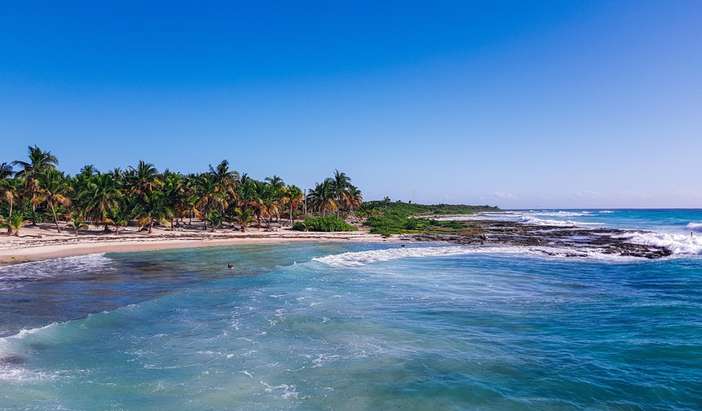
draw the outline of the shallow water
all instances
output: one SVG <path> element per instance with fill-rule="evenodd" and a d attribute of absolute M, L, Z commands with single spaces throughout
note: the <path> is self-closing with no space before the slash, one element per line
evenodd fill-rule
<path fill-rule="evenodd" d="M 386 244 L 292 244 L 184 250 L 82 257 L 0 270 L 6 288 L 0 290 L 0 359 L 0 409 L 139 410 L 305 409 L 368 410 L 386 409 L 569 410 L 702 410 L 702 258 L 686 256 L 656 261 L 615 262 L 548 258 L 512 253 L 475 253 L 444 246 L 429 251 Z M 234 262 L 236 270 L 226 270 L 227 262 Z"/>

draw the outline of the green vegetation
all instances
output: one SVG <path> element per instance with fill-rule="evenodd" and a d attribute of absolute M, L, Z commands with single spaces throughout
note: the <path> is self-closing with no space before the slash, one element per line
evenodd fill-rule
<path fill-rule="evenodd" d="M 366 217 L 382 215 L 388 213 L 396 213 L 400 215 L 411 216 L 438 215 L 459 215 L 490 211 L 500 211 L 497 207 L 485 205 L 480 206 L 456 204 L 445 204 L 427 205 L 397 201 L 393 202 L 387 197 L 384 201 L 374 201 L 364 202 L 357 212 L 357 215 Z"/>
<path fill-rule="evenodd" d="M 370 227 L 370 232 L 387 236 L 394 234 L 419 233 L 473 233 L 472 225 L 468 223 L 455 221 L 439 221 L 424 217 L 434 215 L 473 214 L 479 212 L 499 210 L 497 207 L 485 206 L 457 205 L 444 204 L 434 205 L 427 205 L 399 202 L 392 202 L 387 198 L 383 201 L 375 201 L 363 203 L 357 214 L 367 217 L 366 225 Z"/>
<path fill-rule="evenodd" d="M 304 222 L 298 222 L 293 225 L 293 230 L 300 231 L 327 232 L 354 231 L 355 227 L 347 223 L 340 217 L 333 215 L 328 216 L 314 217 L 309 217 L 305 218 Z"/>
<path fill-rule="evenodd" d="M 10 234 L 18 234 L 26 220 L 33 225 L 44 222 L 52 222 L 57 231 L 67 228 L 76 233 L 89 224 L 118 232 L 121 228 L 131 224 L 151 233 L 154 226 L 174 228 L 193 225 L 193 220 L 201 222 L 200 227 L 211 231 L 235 223 L 242 232 L 251 224 L 262 227 L 286 220 L 291 224 L 296 216 L 312 214 L 335 217 L 330 219 L 310 220 L 310 229 L 339 228 L 346 231 L 349 227 L 340 217 L 351 213 L 362 204 L 362 193 L 345 173 L 338 171 L 309 190 L 306 201 L 302 189 L 293 185 L 289 185 L 276 175 L 260 181 L 232 170 L 226 159 L 203 173 L 185 174 L 168 170 L 161 172 L 152 164 L 142 161 L 124 170 L 118 169 L 102 172 L 88 164 L 76 175 L 68 175 L 58 169 L 58 158 L 51 153 L 34 146 L 29 148 L 28 160 L 0 164 L 0 220 Z"/>
<path fill-rule="evenodd" d="M 396 234 L 423 233 L 437 233 L 442 232 L 447 233 L 459 231 L 463 230 L 468 227 L 467 223 L 455 221 L 440 221 L 432 219 L 412 217 L 393 211 L 377 216 L 372 216 L 367 219 L 366 225 L 370 227 L 370 233 L 379 234 L 385 236 Z"/>

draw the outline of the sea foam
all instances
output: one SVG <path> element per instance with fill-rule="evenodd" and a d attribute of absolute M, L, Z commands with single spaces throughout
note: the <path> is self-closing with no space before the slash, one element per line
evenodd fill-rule
<path fill-rule="evenodd" d="M 25 368 L 20 365 L 10 364 L 3 364 L 1 359 L 13 356 L 25 357 L 23 348 L 24 340 L 28 337 L 43 333 L 55 327 L 59 323 L 52 323 L 45 326 L 29 329 L 22 329 L 16 334 L 0 338 L 0 381 L 11 383 L 20 383 L 28 381 L 47 380 L 53 379 L 58 375 L 44 372 L 30 370 Z"/>
<path fill-rule="evenodd" d="M 355 252 L 350 252 L 314 258 L 314 261 L 334 267 L 359 267 L 369 264 L 407 258 L 440 257 L 473 254 L 481 254 L 485 255 L 496 254 L 506 254 L 522 256 L 563 259 L 567 261 L 575 261 L 584 259 L 614 262 L 627 262 L 642 261 L 644 258 L 631 257 L 605 253 L 593 248 L 576 249 L 557 247 L 535 246 L 530 247 L 520 246 L 443 246 L 439 247 L 418 247 L 396 248 Z"/>
<path fill-rule="evenodd" d="M 621 238 L 625 238 L 632 243 L 653 246 L 659 246 L 669 249 L 675 256 L 683 256 L 698 255 L 702 254 L 702 236 L 685 234 L 660 232 L 635 232 L 622 234 Z"/>

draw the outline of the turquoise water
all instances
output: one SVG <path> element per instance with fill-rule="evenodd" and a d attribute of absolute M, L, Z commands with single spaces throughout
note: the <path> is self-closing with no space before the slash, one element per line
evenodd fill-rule
<path fill-rule="evenodd" d="M 332 410 L 702 410 L 702 258 L 693 252 L 676 254 L 674 258 L 655 261 L 564 259 L 490 250 L 483 252 L 442 245 L 426 248 L 381 244 L 300 244 L 247 246 L 76 257 L 0 269 L 0 374 L 0 409 L 59 410 Z M 661 229 L 654 236 L 690 242 L 680 250 L 694 250 L 695 236 L 688 240 L 687 223 L 702 220 L 701 210 L 683 216 L 649 217 L 645 224 Z M 620 210 L 597 217 L 575 216 L 547 217 L 565 220 L 610 219 L 596 223 L 635 220 Z M 224 268 L 233 261 L 235 270 Z"/>

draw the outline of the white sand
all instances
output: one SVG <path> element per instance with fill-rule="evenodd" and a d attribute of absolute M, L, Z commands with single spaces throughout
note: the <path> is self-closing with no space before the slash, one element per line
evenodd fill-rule
<path fill-rule="evenodd" d="M 0 232 L 0 265 L 33 261 L 51 258 L 110 252 L 128 252 L 178 248 L 192 248 L 197 247 L 302 241 L 326 242 L 331 241 L 353 241 L 368 242 L 397 241 L 396 238 L 387 239 L 364 231 L 326 233 L 298 232 L 283 228 L 274 231 L 252 228 L 243 233 L 232 229 L 222 229 L 214 232 L 197 229 L 185 229 L 172 231 L 155 227 L 151 234 L 140 232 L 131 227 L 124 229 L 119 234 L 103 232 L 95 228 L 75 234 L 71 231 L 64 230 L 59 234 L 51 224 L 43 224 L 36 227 L 26 227 L 22 229 L 19 237 L 7 236 L 4 232 Z"/>

